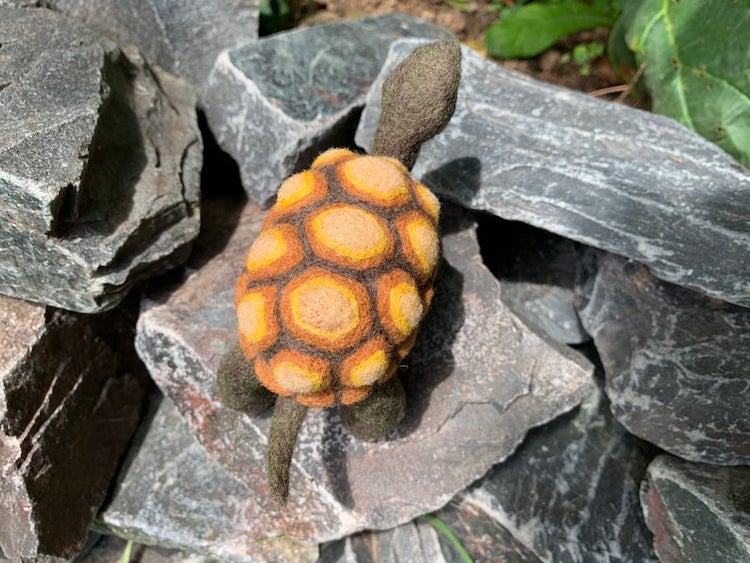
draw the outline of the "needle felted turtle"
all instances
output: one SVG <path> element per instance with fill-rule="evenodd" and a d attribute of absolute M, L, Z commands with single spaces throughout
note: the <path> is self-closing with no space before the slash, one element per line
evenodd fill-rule
<path fill-rule="evenodd" d="M 421 145 L 445 127 L 454 111 L 460 72 L 460 47 L 452 40 L 417 47 L 388 77 L 382 89 L 382 110 L 371 154 L 358 154 L 346 149 L 331 149 L 318 156 L 309 169 L 284 180 L 259 234 L 246 255 L 235 296 L 239 341 L 221 360 L 217 382 L 225 405 L 255 415 L 275 401 L 268 446 L 268 478 L 272 496 L 283 505 L 288 495 L 290 462 L 298 433 L 308 408 L 340 405 L 342 422 L 354 436 L 369 440 L 383 436 L 400 422 L 405 412 L 404 390 L 394 372 L 413 346 L 420 323 L 430 304 L 439 257 L 439 202 L 429 190 L 409 176 Z"/>

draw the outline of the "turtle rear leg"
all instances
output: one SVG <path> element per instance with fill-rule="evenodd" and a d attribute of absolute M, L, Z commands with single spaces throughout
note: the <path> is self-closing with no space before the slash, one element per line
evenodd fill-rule
<path fill-rule="evenodd" d="M 355 437 L 365 440 L 374 440 L 385 435 L 397 426 L 403 418 L 405 411 L 405 391 L 397 376 L 393 376 L 384 384 L 375 388 L 365 399 L 358 403 L 341 407 L 340 411 L 342 422 L 345 426 Z"/>
<path fill-rule="evenodd" d="M 217 374 L 217 383 L 219 391 L 224 403 L 231 408 L 252 415 L 260 414 L 273 403 L 275 395 L 264 387 L 258 380 L 250 363 L 247 359 L 239 344 L 235 343 L 229 351 L 222 357 Z"/>
<path fill-rule="evenodd" d="M 293 398 L 278 396 L 266 389 L 257 378 L 253 368 L 239 345 L 235 343 L 229 351 L 222 357 L 217 374 L 217 384 L 224 403 L 231 408 L 252 415 L 259 414 L 275 402 L 268 442 L 267 472 L 272 496 L 281 507 L 287 503 L 291 460 L 298 434 L 308 408 L 296 402 Z"/>

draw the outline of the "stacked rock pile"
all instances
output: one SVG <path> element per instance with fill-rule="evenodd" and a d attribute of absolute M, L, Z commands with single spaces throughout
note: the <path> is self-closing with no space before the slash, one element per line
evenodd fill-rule
<path fill-rule="evenodd" d="M 447 38 L 447 32 L 417 19 L 397 15 L 312 27 L 257 39 L 257 0 L 166 2 L 52 0 L 35 9 L 22 0 L 0 0 L 0 555 L 13 560 L 71 560 L 83 549 L 90 529 L 219 560 L 334 561 L 370 560 L 386 555 L 409 561 L 461 560 L 454 544 L 432 526 L 434 516 L 448 526 L 476 560 L 573 561 L 634 561 L 694 559 L 750 560 L 750 450 L 750 173 L 713 145 L 663 117 L 586 97 L 512 74 L 466 49 L 457 109 L 450 126 L 422 149 L 413 174 L 442 198 L 442 260 L 430 311 L 413 349 L 400 367 L 408 398 L 406 419 L 387 439 L 368 443 L 349 437 L 333 408 L 311 412 L 298 440 L 289 505 L 281 509 L 270 500 L 263 473 L 269 418 L 242 416 L 219 402 L 215 382 L 219 360 L 236 338 L 234 288 L 246 250 L 258 233 L 280 182 L 332 145 L 369 148 L 378 114 L 381 81 L 420 41 Z"/>

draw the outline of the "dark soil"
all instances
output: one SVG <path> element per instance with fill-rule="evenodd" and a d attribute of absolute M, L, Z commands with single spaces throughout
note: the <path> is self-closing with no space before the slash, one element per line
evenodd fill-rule
<path fill-rule="evenodd" d="M 497 1 L 479 0 L 466 2 L 467 8 L 460 10 L 451 6 L 446 0 L 298 0 L 293 3 L 295 12 L 295 25 L 312 25 L 344 19 L 353 19 L 395 12 L 406 13 L 431 21 L 454 32 L 460 41 L 487 57 L 484 47 L 484 35 L 487 29 L 497 18 L 497 14 L 491 7 Z M 538 57 L 529 59 L 496 60 L 505 68 L 574 90 L 639 107 L 644 107 L 646 101 L 618 95 L 627 86 L 615 72 L 606 56 L 599 57 L 592 61 L 590 69 L 586 74 L 576 62 L 566 62 L 566 57 L 577 44 L 594 42 L 607 43 L 609 29 L 596 29 L 569 36 Z M 515 0 L 503 0 L 508 6 Z"/>

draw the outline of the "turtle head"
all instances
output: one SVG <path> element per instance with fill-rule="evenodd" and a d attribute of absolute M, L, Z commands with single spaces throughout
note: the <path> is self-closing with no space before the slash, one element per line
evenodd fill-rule
<path fill-rule="evenodd" d="M 461 51 L 458 41 L 450 40 L 427 44 L 416 48 L 386 79 L 382 88 L 382 109 L 372 148 L 371 154 L 393 157 L 402 162 L 409 170 L 413 167 L 422 144 L 443 130 L 448 123 L 455 109 L 460 75 Z"/>

